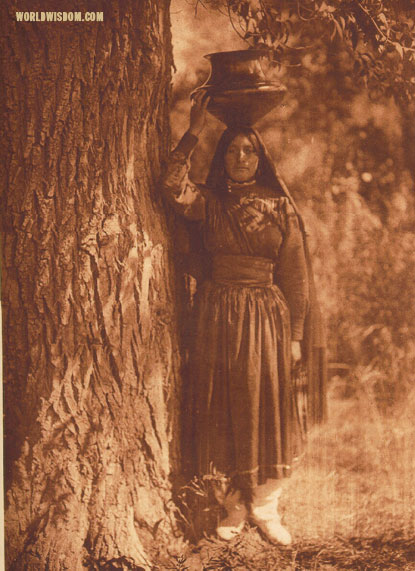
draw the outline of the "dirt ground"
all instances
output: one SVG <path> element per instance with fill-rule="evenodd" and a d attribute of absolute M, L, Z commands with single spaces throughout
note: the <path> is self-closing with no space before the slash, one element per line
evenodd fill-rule
<path fill-rule="evenodd" d="M 293 536 L 293 545 L 286 548 L 273 545 L 260 535 L 257 528 L 247 525 L 241 535 L 228 544 L 215 536 L 215 526 L 224 513 L 209 501 L 208 486 L 192 487 L 196 500 L 192 507 L 189 502 L 185 520 L 189 539 L 185 548 L 169 557 L 168 563 L 154 568 L 155 571 L 174 570 L 188 571 L 233 570 L 261 571 L 288 570 L 388 570 L 415 571 L 415 445 L 415 391 L 403 403 L 386 412 L 380 410 L 373 395 L 362 382 L 352 396 L 346 399 L 340 390 L 333 390 L 330 396 L 329 421 L 309 434 L 307 446 L 299 458 L 292 477 L 282 482 L 283 491 L 279 509 L 282 520 Z M 191 501 L 191 493 L 187 493 L 186 499 Z"/>
<path fill-rule="evenodd" d="M 243 570 L 251 571 L 255 570 L 266 571 L 282 570 L 286 571 L 309 570 L 354 570 L 358 571 L 375 570 L 400 570 L 404 571 L 415 570 L 415 544 L 413 540 L 401 538 L 351 538 L 346 541 L 339 538 L 329 543 L 298 542 L 289 548 L 274 547 L 261 538 L 256 531 L 250 530 L 230 544 L 206 540 L 192 553 L 181 562 L 176 560 L 169 569 L 196 571 L 220 570 L 224 571 Z"/>

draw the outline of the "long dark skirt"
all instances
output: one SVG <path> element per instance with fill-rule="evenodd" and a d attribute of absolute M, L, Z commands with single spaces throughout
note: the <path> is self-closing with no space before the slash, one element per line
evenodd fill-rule
<path fill-rule="evenodd" d="M 186 412 L 189 416 L 188 429 L 191 433 L 196 471 L 201 476 L 217 471 L 231 477 L 234 486 L 241 489 L 250 489 L 270 478 L 279 478 L 289 474 L 292 460 L 292 442 L 294 427 L 293 405 L 290 372 L 290 329 L 289 312 L 281 291 L 274 285 L 266 287 L 248 287 L 237 285 L 220 285 L 209 281 L 204 283 L 196 296 L 194 340 L 190 358 L 189 398 Z"/>

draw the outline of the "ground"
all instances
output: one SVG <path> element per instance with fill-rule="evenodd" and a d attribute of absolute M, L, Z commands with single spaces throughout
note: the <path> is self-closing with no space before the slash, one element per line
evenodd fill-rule
<path fill-rule="evenodd" d="M 228 544 L 215 538 L 212 527 L 200 541 L 191 540 L 182 552 L 170 554 L 169 561 L 153 568 L 161 571 L 167 569 L 195 571 L 226 570 L 320 570 L 339 569 L 368 570 L 415 570 L 415 426 L 413 422 L 415 407 L 415 392 L 409 395 L 404 402 L 391 408 L 381 408 L 375 395 L 362 376 L 350 391 L 350 384 L 345 392 L 342 380 L 331 382 L 329 421 L 309 435 L 308 444 L 298 462 L 293 476 L 284 482 L 281 509 L 283 521 L 293 535 L 293 545 L 288 548 L 274 546 L 261 537 L 257 529 L 248 526 L 240 536 Z M 218 509 L 203 503 L 203 489 L 198 489 L 199 513 L 206 513 L 206 520 L 221 517 Z M 194 531 L 196 521 L 190 521 L 191 510 L 186 514 L 188 530 Z"/>

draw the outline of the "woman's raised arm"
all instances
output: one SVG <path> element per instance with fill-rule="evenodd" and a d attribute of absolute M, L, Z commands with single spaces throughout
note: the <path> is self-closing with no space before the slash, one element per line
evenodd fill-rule
<path fill-rule="evenodd" d="M 167 166 L 166 172 L 162 180 L 162 187 L 164 194 L 177 213 L 182 215 L 191 220 L 203 220 L 205 216 L 205 197 L 200 187 L 191 181 L 188 176 L 189 168 L 188 160 L 191 153 L 198 141 L 198 136 L 204 128 L 206 117 L 206 109 L 209 99 L 205 92 L 201 91 L 193 98 L 190 114 L 190 126 L 175 149 L 170 155 Z"/>

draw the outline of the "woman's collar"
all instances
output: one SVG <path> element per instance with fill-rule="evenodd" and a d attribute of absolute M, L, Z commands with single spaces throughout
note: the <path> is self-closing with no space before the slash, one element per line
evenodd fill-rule
<path fill-rule="evenodd" d="M 256 183 L 256 179 L 254 178 L 248 181 L 244 182 L 240 182 L 234 181 L 228 178 L 226 182 L 227 184 L 227 188 L 229 192 L 246 189 L 248 187 L 254 186 Z"/>

